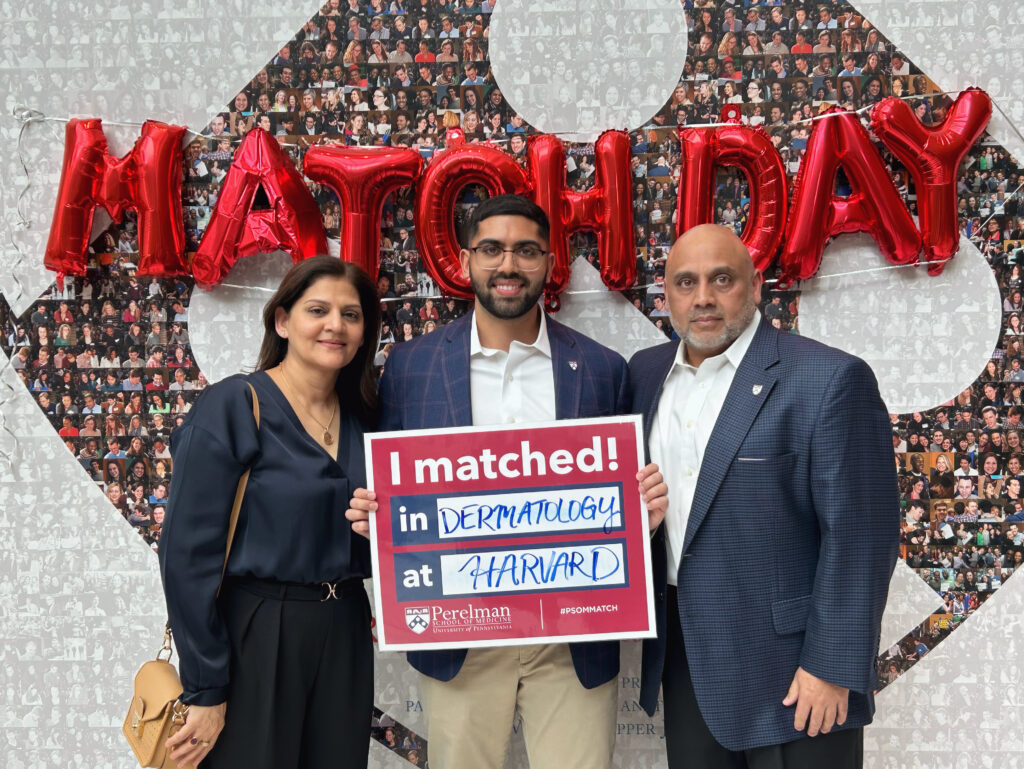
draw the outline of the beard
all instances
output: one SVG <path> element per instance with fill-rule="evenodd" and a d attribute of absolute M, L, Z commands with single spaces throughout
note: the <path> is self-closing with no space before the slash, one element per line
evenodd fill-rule
<path fill-rule="evenodd" d="M 744 304 L 739 315 L 732 321 L 725 323 L 721 331 L 713 337 L 705 337 L 699 338 L 687 328 L 683 329 L 673 317 L 672 324 L 680 337 L 688 347 L 703 352 L 722 352 L 737 339 L 749 325 L 755 314 L 757 307 L 756 303 L 752 297 Z M 691 315 L 703 314 L 695 311 Z"/>
<path fill-rule="evenodd" d="M 544 280 L 533 286 L 529 277 L 519 273 L 494 273 L 478 275 L 470 269 L 470 282 L 477 301 L 494 317 L 509 320 L 519 318 L 531 311 L 537 304 L 544 291 Z M 523 284 L 521 292 L 516 297 L 502 297 L 491 288 L 494 282 L 501 279 L 508 280 L 516 280 Z"/>

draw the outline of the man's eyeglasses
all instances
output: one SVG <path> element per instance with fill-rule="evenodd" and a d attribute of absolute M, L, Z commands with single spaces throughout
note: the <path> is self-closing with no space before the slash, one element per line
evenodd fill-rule
<path fill-rule="evenodd" d="M 526 272 L 536 271 L 545 265 L 545 259 L 547 252 L 535 245 L 525 245 L 512 249 L 506 249 L 495 243 L 484 243 L 486 244 L 466 249 L 476 254 L 479 267 L 486 270 L 496 270 L 503 262 L 505 253 L 511 253 L 513 257 L 513 263 L 517 268 Z"/>

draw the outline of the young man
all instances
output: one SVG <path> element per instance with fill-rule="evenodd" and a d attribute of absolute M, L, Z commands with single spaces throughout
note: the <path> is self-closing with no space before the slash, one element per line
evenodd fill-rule
<path fill-rule="evenodd" d="M 476 301 L 475 311 L 435 332 L 393 348 L 380 385 L 381 430 L 416 429 L 545 421 L 630 413 L 626 364 L 618 354 L 548 318 L 539 303 L 554 262 L 549 247 L 549 221 L 543 210 L 522 196 L 502 195 L 482 202 L 470 216 L 460 257 L 463 276 L 471 282 Z M 428 721 L 430 764 L 443 769 L 502 769 L 515 713 L 520 712 L 532 769 L 572 767 L 610 769 L 615 736 L 619 652 L 617 642 L 595 642 L 409 652 L 408 659 L 419 672 Z M 666 491 L 656 467 L 648 465 L 637 477 L 653 517 L 667 505 Z M 372 490 L 357 489 L 346 514 L 358 534 L 367 534 L 369 512 L 376 509 Z"/>
<path fill-rule="evenodd" d="M 673 246 L 666 264 L 666 295 L 673 324 L 681 339 L 638 352 L 630 363 L 636 412 L 644 413 L 650 457 L 663 466 L 672 488 L 667 517 L 652 539 L 652 564 L 659 637 L 645 642 L 640 703 L 652 715 L 662 683 L 669 768 L 761 767 L 855 769 L 861 766 L 863 727 L 872 717 L 880 623 L 899 542 L 899 501 L 889 418 L 870 367 L 857 358 L 802 337 L 779 332 L 758 316 L 762 282 L 742 241 L 724 226 L 702 225 L 689 230 Z M 763 522 L 770 521 L 771 537 L 763 537 Z M 740 558 L 752 568 L 736 570 Z"/>

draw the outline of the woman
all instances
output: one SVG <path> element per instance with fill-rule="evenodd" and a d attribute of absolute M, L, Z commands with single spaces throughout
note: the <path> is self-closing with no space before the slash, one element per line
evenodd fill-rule
<path fill-rule="evenodd" d="M 364 92 L 360 89 L 352 89 L 349 94 L 349 100 L 350 102 L 349 111 L 353 111 L 364 112 L 369 110 L 369 104 L 364 99 Z"/>
<path fill-rule="evenodd" d="M 343 63 L 348 66 L 364 63 L 366 60 L 362 43 L 356 40 L 353 40 L 349 42 L 343 55 Z"/>
<path fill-rule="evenodd" d="M 57 347 L 68 347 L 74 345 L 76 341 L 72 326 L 67 323 L 62 323 L 59 327 L 57 335 L 54 344 Z"/>
<path fill-rule="evenodd" d="M 174 437 L 175 492 L 162 525 L 159 553 L 171 623 L 178 636 L 184 702 L 190 705 L 185 726 L 168 742 L 179 765 L 275 767 L 299 765 L 300 753 L 310 765 L 367 766 L 374 666 L 369 609 L 362 580 L 371 574 L 367 541 L 353 534 L 338 503 L 365 484 L 363 434 L 376 423 L 377 400 L 372 362 L 381 317 L 374 283 L 361 270 L 334 257 L 306 259 L 291 269 L 264 310 L 265 333 L 256 373 L 232 377 L 207 387 Z M 235 484 L 247 467 L 251 472 L 220 599 L 217 590 Z M 259 396 L 260 424 L 253 420 L 249 384 Z M 267 733 L 266 739 L 252 740 L 253 729 Z"/>
<path fill-rule="evenodd" d="M 388 62 L 388 52 L 384 44 L 381 40 L 373 39 L 370 44 L 371 52 L 366 61 L 371 64 L 384 64 Z"/>
<path fill-rule="evenodd" d="M 463 116 L 462 127 L 467 141 L 477 141 L 485 139 L 484 134 L 478 113 L 474 110 L 470 110 L 465 112 Z"/>
<path fill-rule="evenodd" d="M 930 475 L 929 486 L 933 497 L 940 498 L 949 498 L 953 496 L 953 492 L 955 485 L 953 470 L 949 457 L 944 454 L 938 454 L 935 458 L 935 463 Z"/>
<path fill-rule="evenodd" d="M 472 38 L 468 38 L 463 41 L 461 58 L 463 62 L 474 61 L 479 62 L 484 60 L 484 53 L 478 41 Z"/>
<path fill-rule="evenodd" d="M 723 103 L 732 104 L 742 103 L 743 99 L 742 94 L 738 93 L 737 86 L 733 81 L 728 81 L 722 85 L 722 89 L 721 96 Z"/>
<path fill-rule="evenodd" d="M 122 322 L 128 324 L 139 321 L 141 320 L 142 310 L 134 299 L 129 301 L 128 307 L 127 307 L 122 314 Z"/>
<path fill-rule="evenodd" d="M 885 45 L 876 29 L 870 29 L 867 34 L 864 49 L 865 51 L 877 53 L 883 53 L 886 49 Z"/>
<path fill-rule="evenodd" d="M 718 58 L 734 57 L 740 55 L 740 50 L 736 35 L 732 32 L 726 32 L 720 42 L 718 49 Z"/>
<path fill-rule="evenodd" d="M 444 39 L 441 44 L 440 51 L 435 57 L 435 61 L 441 63 L 447 63 L 458 62 L 459 60 L 458 56 L 454 54 L 454 46 L 450 39 Z"/>
<path fill-rule="evenodd" d="M 109 502 L 123 515 L 127 516 L 127 501 L 124 495 L 121 485 L 117 481 L 106 485 L 106 494 Z"/>
<path fill-rule="evenodd" d="M 862 75 L 882 75 L 883 73 L 880 63 L 879 57 L 877 53 L 871 53 L 867 55 L 865 63 L 862 69 Z"/>
<path fill-rule="evenodd" d="M 1022 299 L 1022 292 L 1019 290 L 1015 290 L 1003 301 L 1003 313 L 1020 313 L 1024 308 L 1024 299 Z"/>
<path fill-rule="evenodd" d="M 755 31 L 749 31 L 747 34 L 747 43 L 742 52 L 742 56 L 760 56 L 764 55 L 764 46 L 760 39 L 759 34 Z"/>
<path fill-rule="evenodd" d="M 850 103 L 855 107 L 859 106 L 859 98 L 856 85 L 852 78 L 840 78 L 840 92 L 839 101 L 844 104 Z"/>
<path fill-rule="evenodd" d="M 351 116 L 347 122 L 344 134 L 347 144 L 354 145 L 359 144 L 362 138 L 369 134 L 366 127 L 365 118 L 362 114 L 357 113 Z"/>
<path fill-rule="evenodd" d="M 184 414 L 189 412 L 193 405 L 185 399 L 183 393 L 179 392 L 175 395 L 172 406 L 171 412 L 175 414 Z"/>
<path fill-rule="evenodd" d="M 762 103 L 764 100 L 762 94 L 761 85 L 758 80 L 751 80 L 747 85 L 747 102 L 755 104 Z"/>
<path fill-rule="evenodd" d="M 862 49 L 862 44 L 860 39 L 852 29 L 843 29 L 840 36 L 840 52 L 860 52 Z"/>
<path fill-rule="evenodd" d="M 373 93 L 372 99 L 373 103 L 373 110 L 382 112 L 390 110 L 392 107 L 389 96 L 386 90 L 382 88 L 376 88 Z"/>

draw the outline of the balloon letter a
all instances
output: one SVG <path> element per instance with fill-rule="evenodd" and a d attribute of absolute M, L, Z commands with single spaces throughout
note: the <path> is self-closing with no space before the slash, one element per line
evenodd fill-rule
<path fill-rule="evenodd" d="M 276 139 L 263 129 L 255 128 L 249 132 L 234 154 L 232 165 L 224 181 L 219 198 L 192 264 L 193 276 L 201 286 L 214 286 L 228 274 L 237 260 L 257 253 L 282 249 L 288 252 L 295 263 L 314 256 L 327 253 L 327 244 L 320 210 L 293 163 L 281 149 Z M 252 210 L 257 193 L 262 186 L 269 206 L 264 209 Z"/>

